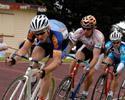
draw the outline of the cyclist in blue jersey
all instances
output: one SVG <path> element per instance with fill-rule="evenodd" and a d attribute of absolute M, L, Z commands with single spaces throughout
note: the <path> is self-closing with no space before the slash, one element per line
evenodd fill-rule
<path fill-rule="evenodd" d="M 36 15 L 32 20 L 30 24 L 30 28 L 28 33 L 27 38 L 24 44 L 17 52 L 18 55 L 25 55 L 28 51 L 28 50 L 32 45 L 34 42 L 36 38 L 37 40 L 36 45 L 33 50 L 31 56 L 32 57 L 34 62 L 34 63 L 30 65 L 35 68 L 36 67 L 38 66 L 36 62 L 37 61 L 38 61 L 49 55 L 50 58 L 47 64 L 47 66 L 41 70 L 39 70 L 36 74 L 36 76 L 42 79 L 41 88 L 39 95 L 38 100 L 45 100 L 47 94 L 49 89 L 51 76 L 51 72 L 57 68 L 61 62 L 62 50 L 67 46 L 64 44 L 63 43 L 65 40 L 63 35 L 62 32 L 57 31 L 53 30 L 51 30 L 51 25 L 50 27 L 49 22 L 47 16 L 40 14 L 42 15 Z M 7 61 L 9 65 L 14 65 L 19 58 L 20 57 L 15 56 L 11 57 L 8 58 Z"/>
<path fill-rule="evenodd" d="M 119 74 L 124 67 L 125 65 L 125 44 L 121 41 L 122 39 L 122 34 L 116 30 L 114 31 L 110 34 L 110 41 L 109 41 L 105 44 L 105 48 L 107 52 L 107 56 L 104 60 L 104 62 L 108 63 L 109 64 L 114 64 L 116 65 L 115 68 L 116 71 L 115 74 L 116 77 L 112 80 L 111 87 L 111 89 L 109 93 L 108 92 L 107 100 L 112 100 L 113 96 L 114 93 L 117 87 L 118 83 L 118 78 Z"/>
<path fill-rule="evenodd" d="M 51 29 L 52 30 L 57 31 L 62 33 L 64 39 L 63 44 L 64 45 L 67 45 L 69 41 L 69 35 L 68 30 L 65 24 L 62 22 L 55 19 L 49 19 L 48 22 L 49 20 L 49 25 Z M 31 55 L 34 48 L 37 43 L 37 39 L 35 39 L 34 44 L 33 42 L 32 46 L 29 51 L 29 57 Z M 24 39 L 24 41 L 20 43 L 19 48 L 20 48 L 24 45 L 25 41 Z M 64 47 L 65 47 L 66 46 L 64 46 Z"/>

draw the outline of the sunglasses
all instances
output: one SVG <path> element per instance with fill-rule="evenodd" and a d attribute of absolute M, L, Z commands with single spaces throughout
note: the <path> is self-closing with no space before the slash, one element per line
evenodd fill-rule
<path fill-rule="evenodd" d="M 121 42 L 119 41 L 113 41 L 113 44 L 119 44 Z"/>
<path fill-rule="evenodd" d="M 92 30 L 92 28 L 86 28 L 82 27 L 83 30 Z"/>
<path fill-rule="evenodd" d="M 35 34 L 38 35 L 42 35 L 48 31 L 46 30 L 42 31 L 44 30 L 40 31 L 36 31 Z"/>

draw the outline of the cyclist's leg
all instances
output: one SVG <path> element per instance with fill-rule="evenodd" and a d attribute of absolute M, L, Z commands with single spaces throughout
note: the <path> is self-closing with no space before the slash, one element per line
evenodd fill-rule
<path fill-rule="evenodd" d="M 124 64 L 122 62 L 123 66 L 113 66 L 115 67 L 114 71 L 115 69 L 115 78 L 114 76 L 111 84 L 111 91 L 109 92 L 114 93 L 115 93 L 116 90 L 118 86 L 118 83 L 119 75 L 124 66 Z M 117 58 L 115 62 L 117 63 Z M 118 60 L 118 62 L 119 62 L 119 61 Z M 121 67 L 121 68 L 120 69 L 120 67 Z"/>
<path fill-rule="evenodd" d="M 45 99 L 46 98 L 51 85 L 51 77 L 52 79 L 51 75 L 52 77 L 51 73 L 47 75 L 46 75 L 43 80 L 42 80 L 40 89 L 39 94 L 40 99 L 41 97 Z"/>
<path fill-rule="evenodd" d="M 38 45 L 34 47 L 33 51 L 32 51 L 32 57 L 33 59 L 38 61 L 41 60 L 43 58 L 48 55 L 48 52 L 50 50 L 46 49 L 46 45 L 48 46 L 47 44 L 41 44 L 39 43 Z M 46 81 L 49 81 L 45 78 L 45 80 L 43 79 L 41 83 L 41 86 L 44 85 L 44 83 L 46 83 Z M 33 67 L 37 67 L 38 65 L 35 63 L 32 64 Z M 40 95 L 39 98 L 43 98 L 43 97 L 45 98 L 44 96 L 41 96 L 41 93 L 39 93 Z M 49 88 L 48 84 L 46 84 L 46 86 L 44 87 Z M 42 88 L 39 88 L 42 89 Z M 47 89 L 44 89 L 47 90 Z M 47 51 L 47 52 L 46 51 Z M 45 81 L 45 82 L 44 82 Z M 49 82 L 48 82 L 49 83 Z M 40 90 L 41 91 L 41 90 Z"/>
<path fill-rule="evenodd" d="M 111 84 L 111 90 L 114 94 L 115 92 L 115 91 L 118 85 L 118 75 L 114 77 Z"/>
<path fill-rule="evenodd" d="M 80 52 L 82 51 L 77 51 L 75 55 L 76 58 L 80 60 L 83 60 L 85 56 L 84 53 Z M 70 64 L 69 74 L 71 71 L 72 71 L 74 66 L 75 66 L 76 62 L 76 61 L 77 60 L 73 59 Z"/>
<path fill-rule="evenodd" d="M 38 45 L 36 49 L 36 46 L 33 51 L 32 56 L 33 56 L 35 60 L 40 60 L 41 58 L 45 58 L 44 57 L 49 55 L 52 56 L 53 52 L 53 48 L 51 44 L 47 43 L 38 43 L 40 44 L 36 44 Z M 39 98 L 42 98 L 42 100 L 43 100 L 43 98 L 45 99 L 49 91 L 48 92 L 50 85 L 51 81 L 50 83 L 51 79 L 51 74 L 50 73 L 52 72 L 48 72 L 42 80 L 41 85 L 39 96 Z M 47 62 L 46 67 L 47 65 L 47 64 L 51 63 L 52 60 L 53 62 L 53 58 L 49 58 L 49 60 Z M 39 51 L 39 55 L 38 53 Z"/>
<path fill-rule="evenodd" d="M 89 59 L 91 60 L 92 57 L 92 52 L 85 47 L 83 48 L 82 49 L 80 48 L 78 51 L 81 51 L 84 54 L 84 60 L 88 60 Z M 86 90 L 83 90 L 82 97 L 81 99 L 84 99 L 87 98 L 87 95 L 88 95 L 88 90 L 86 89 Z M 85 79 L 85 81 L 88 81 Z M 81 50 L 80 49 L 81 49 Z"/>
<path fill-rule="evenodd" d="M 81 51 L 85 48 L 85 45 L 82 45 L 77 51 L 75 55 L 76 58 L 80 60 L 84 60 L 85 58 L 85 53 Z M 72 62 L 71 60 L 69 73 L 73 70 L 73 66 L 76 64 L 76 60 L 73 60 Z"/>
<path fill-rule="evenodd" d="M 114 55 L 115 54 L 111 53 L 104 59 L 104 62 L 111 64 L 113 64 L 113 63 L 115 59 Z M 108 92 L 107 99 L 111 100 L 109 99 L 112 99 L 114 94 L 112 90 L 111 90 Z M 106 66 L 105 65 L 105 67 L 106 67 Z M 112 80 L 111 79 L 111 81 L 112 81 Z M 111 82 L 111 84 L 112 84 L 112 83 Z"/>
<path fill-rule="evenodd" d="M 99 69 L 101 63 L 104 57 L 104 54 L 101 54 L 99 57 L 97 64 L 96 63 L 95 68 L 93 67 L 94 68 L 90 68 L 90 69 L 85 82 L 85 89 L 84 87 L 85 91 L 89 91 L 88 90 L 93 81 L 93 76 L 95 71 Z"/>

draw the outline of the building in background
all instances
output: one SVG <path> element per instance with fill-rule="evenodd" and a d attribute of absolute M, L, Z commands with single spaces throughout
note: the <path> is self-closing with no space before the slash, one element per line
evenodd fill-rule
<path fill-rule="evenodd" d="M 0 34 L 3 34 L 3 40 L 6 44 L 15 48 L 17 48 L 20 43 L 21 42 L 25 39 L 28 31 L 30 22 L 32 18 L 36 15 L 37 9 L 40 7 L 37 5 L 31 5 L 18 3 L 8 2 L 2 2 L 7 0 L 3 0 L 1 1 L 0 2 Z M 10 50 L 9 50 L 10 52 L 12 51 Z"/>

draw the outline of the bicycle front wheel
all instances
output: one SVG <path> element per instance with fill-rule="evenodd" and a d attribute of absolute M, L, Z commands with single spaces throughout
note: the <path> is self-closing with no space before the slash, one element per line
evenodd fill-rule
<path fill-rule="evenodd" d="M 123 80 L 118 93 L 118 99 L 121 100 L 125 100 L 125 80 Z"/>
<path fill-rule="evenodd" d="M 18 77 L 13 81 L 12 82 L 7 89 L 4 94 L 2 98 L 2 100 L 19 100 L 20 92 L 21 94 L 22 88 L 23 87 L 26 80 L 26 78 L 22 76 L 20 76 Z M 20 100 L 25 100 L 26 94 L 25 92 L 24 92 L 21 99 Z"/>
<path fill-rule="evenodd" d="M 69 76 L 68 76 L 64 78 L 61 82 L 57 88 L 55 92 L 52 100 L 70 100 L 68 98 L 71 88 L 72 82 L 72 78 Z"/>
<path fill-rule="evenodd" d="M 91 100 L 105 100 L 106 99 L 105 92 L 106 79 L 106 75 L 101 75 L 98 79 L 93 90 L 93 91 L 92 95 Z"/>

